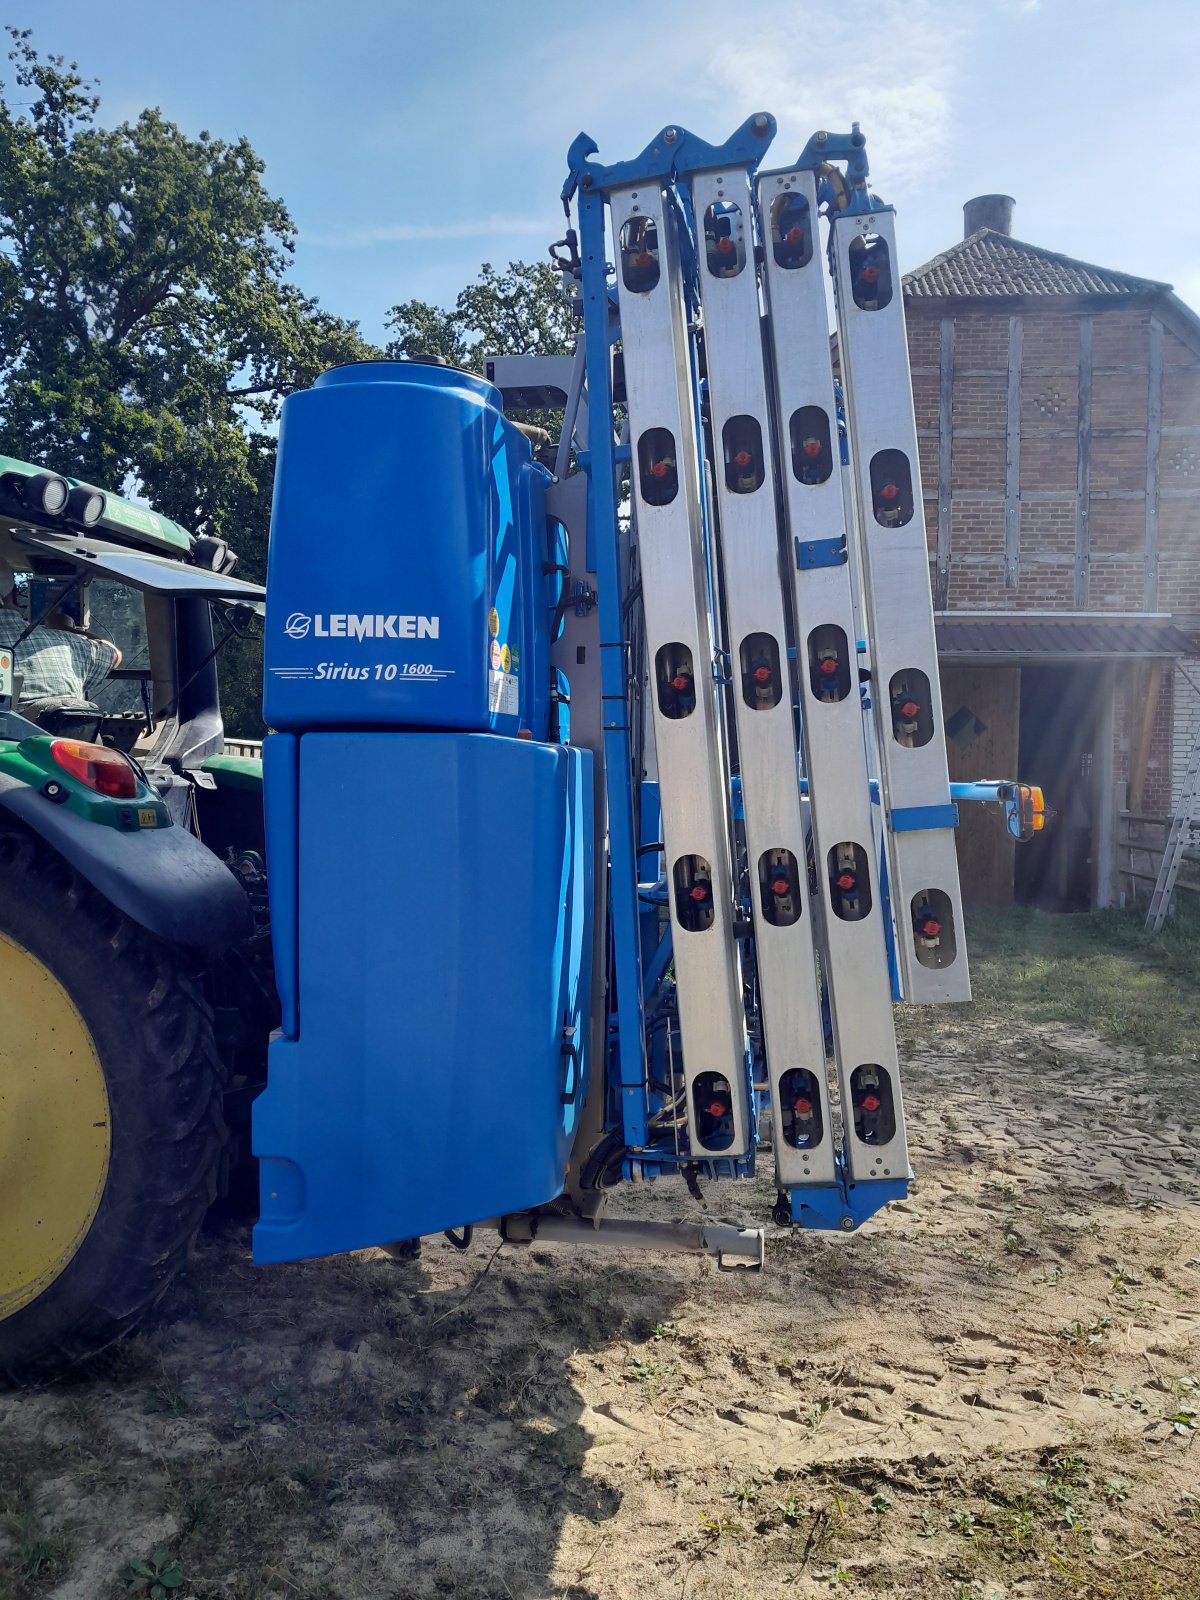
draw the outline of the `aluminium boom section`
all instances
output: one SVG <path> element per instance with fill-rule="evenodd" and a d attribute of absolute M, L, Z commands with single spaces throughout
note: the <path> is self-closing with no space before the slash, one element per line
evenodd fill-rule
<path fill-rule="evenodd" d="M 853 533 L 843 496 L 815 175 L 799 168 L 759 175 L 757 186 L 784 519 L 784 559 L 790 572 L 804 756 L 822 930 L 822 950 L 844 1122 L 848 1174 L 852 1181 L 906 1179 L 908 1164 L 886 948 L 885 909 L 878 876 L 863 712 L 859 688 L 850 543 Z M 890 1082 L 895 1132 L 884 1144 L 864 1142 L 852 1114 L 855 1070 L 865 1066 L 882 1069 Z M 851 892 L 838 889 L 836 880 L 848 872 L 855 880 Z"/>
<path fill-rule="evenodd" d="M 729 781 L 723 757 L 710 625 L 700 469 L 677 219 L 659 178 L 612 188 L 608 196 L 617 262 L 621 261 L 622 231 L 628 226 L 657 241 L 658 269 L 646 289 L 632 289 L 617 275 L 648 660 L 653 675 L 665 650 L 678 678 L 691 678 L 690 689 L 669 706 L 664 691 L 651 693 L 688 1114 L 689 1145 L 694 1156 L 741 1156 L 750 1149 L 751 1127 L 740 968 L 733 926 L 733 881 L 728 816 Z M 701 1102 L 717 1082 L 727 1084 L 730 1133 L 701 1127 Z M 650 483 L 662 486 L 647 499 Z"/>
<path fill-rule="evenodd" d="M 880 205 L 864 211 L 848 210 L 832 215 L 830 245 L 851 461 L 861 543 L 863 596 L 869 630 L 875 713 L 898 957 L 904 998 L 916 1004 L 968 1000 L 970 989 L 953 827 L 958 818 L 950 798 L 925 528 L 901 283 L 895 248 L 894 212 Z M 920 703 L 917 732 L 901 740 L 892 703 L 901 690 Z M 917 932 L 919 920 L 937 931 L 927 939 Z M 875 274 L 868 286 L 863 277 L 866 263 Z"/>
<path fill-rule="evenodd" d="M 780 1187 L 833 1184 L 836 1177 L 823 1022 L 813 939 L 813 905 L 808 892 L 805 833 L 799 787 L 775 494 L 776 471 L 762 343 L 750 180 L 745 167 L 698 173 L 690 180 L 699 258 L 697 263 L 710 414 L 714 487 L 745 835 L 767 1070 L 772 1099 L 776 1174 Z"/>

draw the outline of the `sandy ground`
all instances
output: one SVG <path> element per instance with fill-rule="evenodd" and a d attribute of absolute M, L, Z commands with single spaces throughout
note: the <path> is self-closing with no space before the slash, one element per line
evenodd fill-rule
<path fill-rule="evenodd" d="M 1200 1074 L 1194 1064 L 1149 1062 L 1055 1028 L 988 1029 L 938 1020 L 931 1056 L 909 1039 L 906 1082 L 915 1192 L 854 1237 L 773 1236 L 763 1276 L 718 1274 L 707 1260 L 477 1243 L 463 1256 L 438 1242 L 404 1267 L 376 1253 L 289 1269 L 252 1270 L 244 1234 L 206 1240 L 160 1324 L 64 1387 L 0 1399 L 0 1596 L 93 1600 L 130 1592 L 117 1576 L 125 1561 L 162 1549 L 179 1560 L 181 1598 L 243 1600 L 269 1594 L 343 1600 L 447 1596 L 616 1600 L 889 1595 L 954 1600 L 1131 1600 L 1200 1597 Z M 709 1192 L 709 1213 L 737 1221 L 767 1215 L 768 1188 L 730 1185 Z M 693 1212 L 686 1195 L 660 1184 L 652 1194 L 658 1216 Z"/>

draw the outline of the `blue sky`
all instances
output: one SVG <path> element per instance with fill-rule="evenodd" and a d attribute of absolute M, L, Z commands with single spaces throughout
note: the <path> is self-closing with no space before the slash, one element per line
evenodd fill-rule
<path fill-rule="evenodd" d="M 875 188 L 898 207 L 902 264 L 913 267 L 961 237 L 961 202 L 994 189 L 1016 196 L 1016 235 L 1105 265 L 1168 281 L 1200 310 L 1200 227 L 1192 200 L 1200 62 L 1200 4 L 1182 0 L 882 0 L 817 8 L 790 0 L 692 0 L 687 6 L 628 0 L 587 7 L 533 0 L 9 0 L 6 17 L 101 80 L 102 120 L 113 124 L 153 103 L 188 132 L 248 137 L 266 163 L 266 184 L 286 201 L 300 229 L 295 281 L 378 338 L 388 306 L 413 296 L 447 304 L 484 261 L 539 258 L 563 225 L 557 198 L 570 139 L 586 128 L 608 161 L 633 156 L 666 121 L 679 122 L 717 143 L 754 110 L 772 110 L 781 122 L 770 160 L 784 165 L 818 126 L 842 130 L 857 118 L 867 134 Z"/>

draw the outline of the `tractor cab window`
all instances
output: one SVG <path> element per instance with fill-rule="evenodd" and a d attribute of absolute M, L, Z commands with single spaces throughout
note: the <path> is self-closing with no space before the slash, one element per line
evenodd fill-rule
<path fill-rule="evenodd" d="M 18 571 L 11 576 L 0 607 L 0 642 L 13 648 L 17 708 L 24 715 L 43 724 L 42 707 L 65 701 L 85 702 L 96 707 L 104 718 L 140 720 L 145 716 L 150 670 L 145 600 L 141 591 L 98 577 L 81 584 L 72 577 Z"/>

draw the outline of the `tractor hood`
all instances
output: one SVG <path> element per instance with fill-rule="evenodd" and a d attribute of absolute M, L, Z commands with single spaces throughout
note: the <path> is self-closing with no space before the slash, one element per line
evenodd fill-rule
<path fill-rule="evenodd" d="M 190 565 L 180 560 L 128 548 L 90 537 L 41 530 L 24 529 L 13 532 L 16 541 L 39 555 L 68 563 L 83 573 L 95 573 L 134 588 L 168 594 L 240 602 L 259 608 L 265 597 L 265 589 L 261 586 Z"/>

